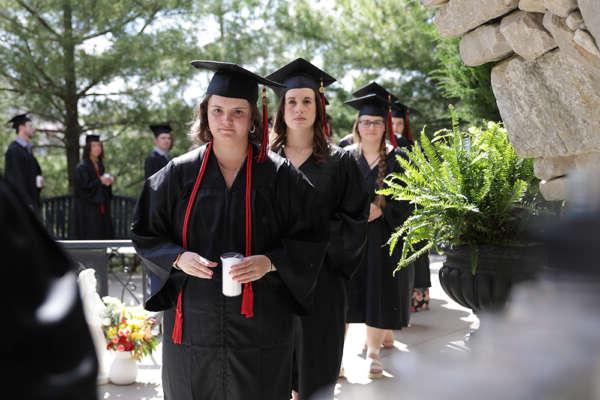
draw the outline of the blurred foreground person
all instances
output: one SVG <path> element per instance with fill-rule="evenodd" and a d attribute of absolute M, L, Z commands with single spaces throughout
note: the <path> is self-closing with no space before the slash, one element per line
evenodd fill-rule
<path fill-rule="evenodd" d="M 2 341 L 1 358 L 6 368 L 0 384 L 5 393 L 14 393 L 11 398 L 20 399 L 66 400 L 97 399 L 96 383 L 97 363 L 93 342 L 84 315 L 76 278 L 69 260 L 61 249 L 52 239 L 29 207 L 25 206 L 11 185 L 0 176 L 0 220 L 2 225 L 0 247 L 2 251 L 4 268 L 3 289 L 0 294 L 6 326 L 0 336 Z"/>

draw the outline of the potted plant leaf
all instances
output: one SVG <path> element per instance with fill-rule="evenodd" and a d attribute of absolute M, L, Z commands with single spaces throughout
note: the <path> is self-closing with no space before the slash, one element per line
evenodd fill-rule
<path fill-rule="evenodd" d="M 543 200 L 538 190 L 538 181 L 533 174 L 532 160 L 519 157 L 510 143 L 505 129 L 500 123 L 489 122 L 480 127 L 471 127 L 465 132 L 459 128 L 455 113 L 451 108 L 452 128 L 436 132 L 431 140 L 421 131 L 421 142 L 408 151 L 405 157 L 397 157 L 405 172 L 389 175 L 386 180 L 387 186 L 380 193 L 395 198 L 408 201 L 414 206 L 414 212 L 393 234 L 389 241 L 391 251 L 401 242 L 403 247 L 397 270 L 408 265 L 421 255 L 431 250 L 446 253 L 446 259 L 439 273 L 441 286 L 448 295 L 460 304 L 477 312 L 484 310 L 496 310 L 504 306 L 510 289 L 513 284 L 533 277 L 544 262 L 544 250 L 530 239 L 528 227 L 534 217 L 550 212 L 553 205 Z"/>

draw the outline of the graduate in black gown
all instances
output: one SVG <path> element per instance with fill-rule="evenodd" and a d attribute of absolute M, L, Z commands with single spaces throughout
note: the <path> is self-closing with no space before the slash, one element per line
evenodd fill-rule
<path fill-rule="evenodd" d="M 370 196 L 370 209 L 368 229 L 368 246 L 366 262 L 361 266 L 351 281 L 350 288 L 350 304 L 347 322 L 352 323 L 365 323 L 367 327 L 367 354 L 371 361 L 369 374 L 370 378 L 379 378 L 383 376 L 383 368 L 379 355 L 380 349 L 384 342 L 386 330 L 398 330 L 409 325 L 409 317 L 410 293 L 414 276 L 414 271 L 412 265 L 393 276 L 393 272 L 401 255 L 402 243 L 399 242 L 391 257 L 386 242 L 397 227 L 401 225 L 411 213 L 411 208 L 408 202 L 394 200 L 375 194 L 376 190 L 384 187 L 383 179 L 392 172 L 402 173 L 402 169 L 396 160 L 397 155 L 402 155 L 402 150 L 386 142 L 386 136 L 391 130 L 389 102 L 375 94 L 371 94 L 346 102 L 360 112 L 354 125 L 355 143 L 347 149 L 352 152 L 356 159 Z M 392 136 L 390 142 L 395 143 Z"/>
<path fill-rule="evenodd" d="M 167 123 L 155 124 L 149 126 L 152 131 L 154 136 L 154 147 L 145 160 L 144 167 L 144 178 L 147 179 L 152 175 L 162 168 L 167 165 L 171 158 L 170 153 L 173 144 L 172 131 L 170 124 Z"/>
<path fill-rule="evenodd" d="M 431 286 L 429 253 L 425 253 L 414 261 L 415 276 L 411 298 L 411 312 L 417 312 L 429 309 L 429 289 Z M 392 106 L 392 123 L 399 147 L 411 148 L 414 142 L 413 135 L 410 128 L 410 111 L 408 107 L 396 100 Z M 416 247 L 421 248 L 424 244 Z"/>
<path fill-rule="evenodd" d="M 308 178 L 318 191 L 320 211 L 322 215 L 321 229 L 327 232 L 330 246 L 315 289 L 315 308 L 313 313 L 299 318 L 296 353 L 298 378 L 293 387 L 301 399 L 332 398 L 334 388 L 340 369 L 343 352 L 347 306 L 347 284 L 365 255 L 368 208 L 368 197 L 363 180 L 352 155 L 327 142 L 328 128 L 326 119 L 324 95 L 319 90 L 333 83 L 336 79 L 300 57 L 266 77 L 285 85 L 285 89 L 279 92 L 281 98 L 274 124 L 272 150 L 285 157 Z"/>
<path fill-rule="evenodd" d="M 0 298 L 5 326 L 0 335 L 2 342 L 0 358 L 5 365 L 1 381 L 4 398 L 46 400 L 97 400 L 97 361 L 94 346 L 85 316 L 73 265 L 62 250 L 52 239 L 31 209 L 23 204 L 21 192 L 0 176 L 0 250 L 3 256 L 3 277 Z"/>
<path fill-rule="evenodd" d="M 32 146 L 30 142 L 35 132 L 35 129 L 31 120 L 27 114 L 20 114 L 13 117 L 9 122 L 15 130 L 17 135 L 16 139 L 10 144 L 5 154 L 5 166 L 4 173 L 6 178 L 21 195 L 23 202 L 37 213 L 40 211 L 40 193 L 44 185 L 41 168 L 38 162 L 32 152 Z"/>
<path fill-rule="evenodd" d="M 112 185 L 115 178 L 111 175 L 105 172 L 103 161 L 103 147 L 99 135 L 86 135 L 86 141 L 81 161 L 76 168 L 74 191 L 73 237 L 78 240 L 91 240 L 112 239 L 114 234 L 111 216 L 110 203 L 112 195 Z"/>
<path fill-rule="evenodd" d="M 262 130 L 267 121 L 266 90 L 263 86 L 263 119 L 257 110 L 258 84 L 279 86 L 235 64 L 212 61 L 193 61 L 194 67 L 215 71 L 192 126 L 192 135 L 205 144 L 175 159 L 147 180 L 136 207 L 132 229 L 132 239 L 137 252 L 146 266 L 161 282 L 146 303 L 146 308 L 155 311 L 164 310 L 163 383 L 166 400 L 217 399 L 277 400 L 289 398 L 292 372 L 293 324 L 295 314 L 308 312 L 312 307 L 312 293 L 328 246 L 317 224 L 316 192 L 310 183 L 286 160 L 267 149 L 268 131 Z M 233 298 L 222 295 L 222 270 L 219 257 L 228 251 L 246 255 L 241 262 L 233 267 L 232 278 L 243 285 L 242 294 Z"/>

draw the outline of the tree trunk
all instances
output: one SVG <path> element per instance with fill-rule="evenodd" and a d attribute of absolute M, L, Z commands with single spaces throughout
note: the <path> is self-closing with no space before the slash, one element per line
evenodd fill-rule
<path fill-rule="evenodd" d="M 69 185 L 70 192 L 72 192 L 74 187 L 74 178 L 76 165 L 79 161 L 79 140 L 81 129 L 78 119 L 78 98 L 76 82 L 75 57 L 75 47 L 72 28 L 72 10 L 70 0 L 63 0 L 63 15 L 64 37 L 62 45 L 63 49 L 65 91 L 63 95 L 63 100 L 65 105 L 66 117 L 64 122 L 65 128 L 65 134 L 67 165 Z"/>

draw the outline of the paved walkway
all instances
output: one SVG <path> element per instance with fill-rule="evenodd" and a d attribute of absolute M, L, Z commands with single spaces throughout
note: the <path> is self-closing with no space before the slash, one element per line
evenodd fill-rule
<path fill-rule="evenodd" d="M 385 370 L 385 378 L 374 381 L 367 378 L 369 364 L 362 352 L 366 332 L 364 324 L 350 324 L 345 346 L 344 363 L 347 379 L 340 380 L 336 388 L 336 400 L 378 399 L 393 399 L 400 398 L 410 400 L 420 398 L 416 396 L 407 397 L 405 389 L 409 386 L 415 386 L 408 378 L 415 372 L 407 373 L 421 358 L 442 357 L 461 357 L 468 354 L 469 350 L 465 344 L 464 339 L 470 328 L 476 328 L 478 324 L 477 317 L 448 298 L 439 285 L 437 274 L 441 264 L 441 258 L 432 255 L 431 273 L 432 281 L 430 310 L 413 314 L 410 327 L 401 331 L 395 332 L 395 349 L 383 350 L 381 355 Z M 118 386 L 109 384 L 99 385 L 99 399 L 150 400 L 163 399 L 160 377 L 160 348 L 152 359 L 148 357 L 140 362 L 137 383 L 129 386 Z M 109 365 L 112 354 L 108 353 L 106 362 Z"/>

